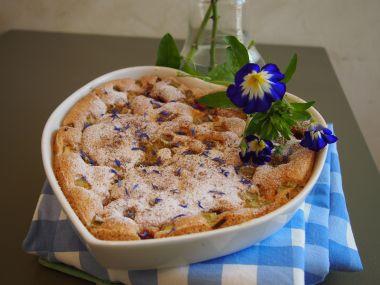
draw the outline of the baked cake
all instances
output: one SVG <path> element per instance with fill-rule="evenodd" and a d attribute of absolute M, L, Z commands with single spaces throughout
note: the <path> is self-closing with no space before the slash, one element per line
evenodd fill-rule
<path fill-rule="evenodd" d="M 239 155 L 239 144 L 245 125 L 245 114 L 236 109 L 207 109 L 196 103 L 196 99 L 206 95 L 207 91 L 186 87 L 178 77 L 162 78 L 150 76 L 135 80 L 127 78 L 106 83 L 94 89 L 75 104 L 65 117 L 54 141 L 54 170 L 62 190 L 75 212 L 83 223 L 96 238 L 104 240 L 134 240 L 167 237 L 206 231 L 238 224 L 263 215 L 281 206 L 297 195 L 308 180 L 314 164 L 314 152 L 300 146 L 296 128 L 292 140 L 282 143 L 281 152 L 274 153 L 269 164 L 261 166 L 243 165 Z"/>

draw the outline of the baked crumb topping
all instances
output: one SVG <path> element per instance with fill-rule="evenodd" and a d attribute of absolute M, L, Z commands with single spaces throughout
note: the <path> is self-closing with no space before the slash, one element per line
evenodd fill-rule
<path fill-rule="evenodd" d="M 245 127 L 245 115 L 239 111 L 230 109 L 206 109 L 196 103 L 196 99 L 207 93 L 201 90 L 188 88 L 177 78 L 161 78 L 150 76 L 138 80 L 123 79 L 110 82 L 98 87 L 82 99 L 69 111 L 57 133 L 54 145 L 54 163 L 56 176 L 69 202 L 81 220 L 97 238 L 111 240 L 122 240 L 158 238 L 210 230 L 240 223 L 274 210 L 297 195 L 309 178 L 314 162 L 314 152 L 299 146 L 299 140 L 295 137 L 282 146 L 281 153 L 275 153 L 271 164 L 257 167 L 242 164 L 239 155 L 239 142 Z"/>

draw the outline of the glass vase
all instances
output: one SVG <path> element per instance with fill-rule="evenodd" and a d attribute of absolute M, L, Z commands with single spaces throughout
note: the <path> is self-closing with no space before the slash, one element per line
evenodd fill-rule
<path fill-rule="evenodd" d="M 243 10 L 247 0 L 190 0 L 189 18 L 188 27 L 188 34 L 181 53 L 184 58 L 188 57 L 191 53 L 191 58 L 197 69 L 205 72 L 211 69 L 213 65 L 225 62 L 226 50 L 226 44 L 223 39 L 227 35 L 232 35 L 236 37 L 247 46 L 253 39 L 252 35 L 248 35 L 244 28 Z M 265 62 L 255 46 L 251 45 L 248 50 L 250 62 L 256 63 L 262 66 Z M 213 16 L 213 12 L 211 5 L 211 1 L 215 1 L 216 14 L 217 16 L 216 31 L 213 30 L 214 21 Z M 211 52 L 212 44 L 215 46 L 214 52 Z"/>

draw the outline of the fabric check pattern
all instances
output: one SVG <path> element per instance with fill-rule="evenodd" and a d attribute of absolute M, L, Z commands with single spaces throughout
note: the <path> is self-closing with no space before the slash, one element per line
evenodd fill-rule
<path fill-rule="evenodd" d="M 330 270 L 347 271 L 358 271 L 362 270 L 361 260 L 356 246 L 346 206 L 342 185 L 342 180 L 336 144 L 329 146 L 327 159 L 318 181 L 304 203 L 286 226 L 267 239 L 246 249 L 230 255 L 182 267 L 156 270 L 132 271 L 117 271 L 104 268 L 96 262 L 84 245 L 76 235 L 48 183 L 44 184 L 28 234 L 23 244 L 25 251 L 40 256 L 46 263 L 60 265 L 58 269 L 67 273 L 73 272 L 72 267 L 80 270 L 74 275 L 85 278 L 86 273 L 97 278 L 98 283 L 111 281 L 134 285 L 147 284 L 177 284 L 181 285 L 212 284 L 237 284 L 241 285 L 250 284 L 315 284 L 323 281 Z"/>

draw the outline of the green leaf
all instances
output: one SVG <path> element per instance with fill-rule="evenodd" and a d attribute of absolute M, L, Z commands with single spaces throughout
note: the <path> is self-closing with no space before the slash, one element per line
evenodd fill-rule
<path fill-rule="evenodd" d="M 292 114 L 292 119 L 296 121 L 303 121 L 311 119 L 311 115 L 310 114 L 307 110 L 308 109 L 316 102 L 312 101 L 309 101 L 311 102 L 301 103 L 290 103 L 290 105 L 292 108 L 293 109 Z"/>
<path fill-rule="evenodd" d="M 187 62 L 185 62 L 182 67 L 181 70 L 182 70 L 187 73 L 194 76 L 202 76 L 202 74 L 196 70 L 195 64 L 191 61 Z"/>
<path fill-rule="evenodd" d="M 219 91 L 221 92 L 212 93 L 204 96 L 198 99 L 197 102 L 208 107 L 215 108 L 234 108 L 236 107 L 230 100 L 227 96 L 226 92 L 224 91 Z"/>
<path fill-rule="evenodd" d="M 278 145 L 276 146 L 275 146 L 274 150 L 274 154 L 277 155 L 282 155 L 284 151 L 284 146 L 282 145 Z"/>
<path fill-rule="evenodd" d="M 177 69 L 181 68 L 180 67 L 181 59 L 179 51 L 173 38 L 169 33 L 166 33 L 160 41 L 157 53 L 156 65 L 159 66 L 169 67 Z"/>
<path fill-rule="evenodd" d="M 230 72 L 232 74 L 236 73 L 239 70 L 240 66 L 240 65 L 237 58 L 235 56 L 234 52 L 233 52 L 231 47 L 227 47 L 226 50 L 226 62 L 225 64 L 227 68 Z"/>
<path fill-rule="evenodd" d="M 304 111 L 300 112 L 294 112 L 292 118 L 296 121 L 305 121 L 311 119 L 311 115 L 307 111 Z"/>
<path fill-rule="evenodd" d="M 245 131 L 245 135 L 254 134 L 259 134 L 257 133 L 258 129 L 258 126 L 264 122 L 266 118 L 266 117 L 264 113 L 255 113 L 252 117 Z"/>
<path fill-rule="evenodd" d="M 248 148 L 247 142 L 246 142 L 245 138 L 243 138 L 240 143 L 240 146 L 241 152 L 244 156 Z"/>
<path fill-rule="evenodd" d="M 285 83 L 289 82 L 296 70 L 298 58 L 297 60 L 297 54 L 294 54 L 291 59 L 286 69 L 285 74 L 284 72 L 285 77 L 282 81 Z"/>
<path fill-rule="evenodd" d="M 219 84 L 227 85 L 231 84 L 234 80 L 234 74 L 244 65 L 249 62 L 248 52 L 244 45 L 234 36 L 226 36 L 225 41 L 228 46 L 226 50 L 226 63 L 220 64 L 214 67 L 207 75 L 210 79 L 210 82 L 213 82 Z"/>
<path fill-rule="evenodd" d="M 220 64 L 214 67 L 207 75 L 213 81 L 218 81 L 216 80 L 225 81 L 233 82 L 234 80 L 234 75 L 225 62 L 224 64 Z"/>
<path fill-rule="evenodd" d="M 290 104 L 293 108 L 294 110 L 299 111 L 304 111 L 308 109 L 315 104 L 315 101 L 309 101 L 311 102 L 301 103 L 290 103 Z"/>
<path fill-rule="evenodd" d="M 288 124 L 285 124 L 283 123 L 278 125 L 278 132 L 280 132 L 282 136 L 288 140 L 290 139 L 291 132 L 290 127 Z"/>
<path fill-rule="evenodd" d="M 229 46 L 227 49 L 227 64 L 232 71 L 234 73 L 247 63 L 249 63 L 249 57 L 247 49 L 236 37 L 232 36 L 225 36 L 225 41 Z"/>

